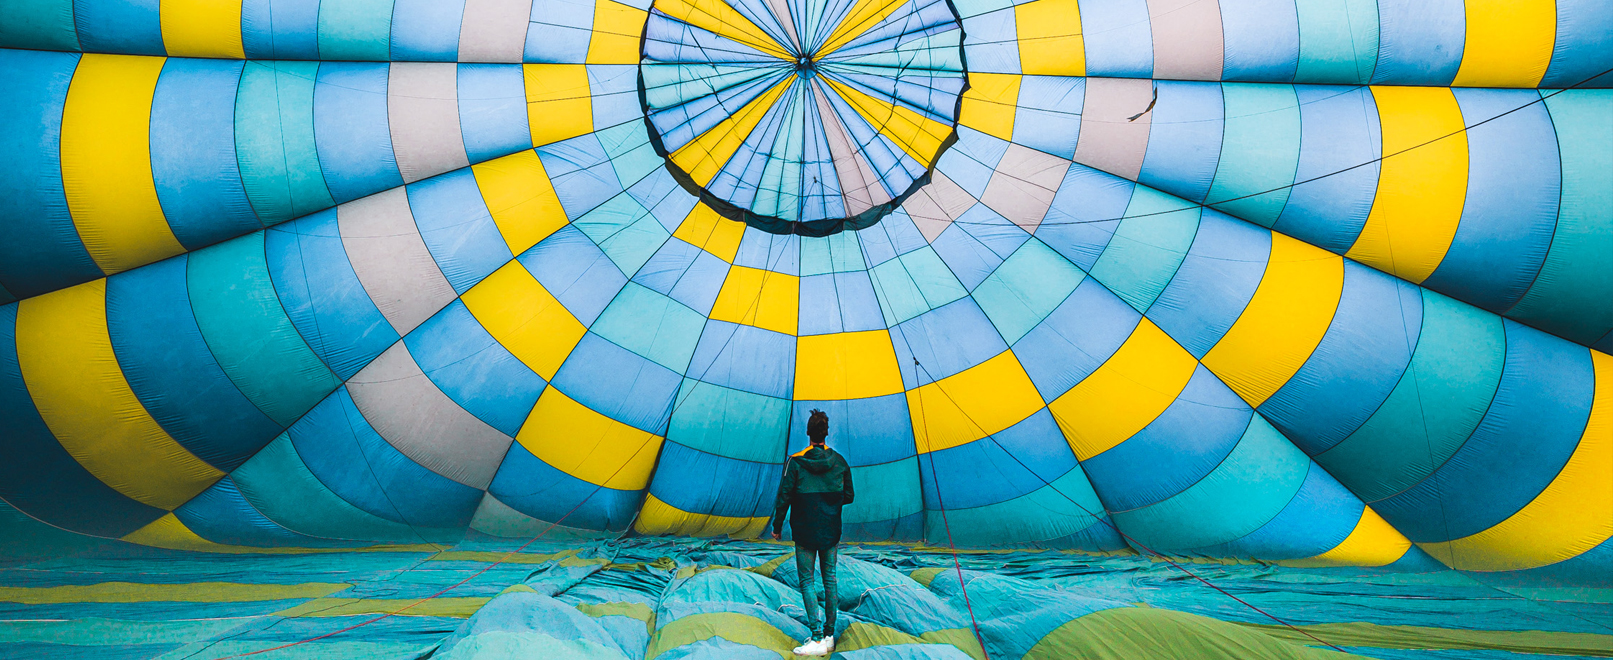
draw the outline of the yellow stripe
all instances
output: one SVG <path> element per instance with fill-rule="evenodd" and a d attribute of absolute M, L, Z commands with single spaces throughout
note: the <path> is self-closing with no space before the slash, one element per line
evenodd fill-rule
<path fill-rule="evenodd" d="M 1554 49 L 1556 20 L 1555 0 L 1466 0 L 1466 38 L 1462 62 L 1452 86 L 1536 88 L 1545 75 Z"/>
<path fill-rule="evenodd" d="M 1021 76 L 1012 74 L 971 73 L 969 75 L 969 89 L 964 93 L 960 110 L 960 123 L 1006 141 L 1012 141 Z"/>
<path fill-rule="evenodd" d="M 61 135 L 61 164 L 67 204 L 86 250 L 105 273 L 112 274 L 184 252 L 167 223 L 157 197 L 150 163 L 149 128 L 151 102 L 165 58 L 118 55 L 85 54 L 80 61 L 66 98 Z"/>
<path fill-rule="evenodd" d="M 1099 368 L 1049 406 L 1072 449 L 1080 460 L 1088 460 L 1122 443 L 1157 418 L 1182 393 L 1198 364 L 1197 360 L 1145 317 L 1131 335 Z"/>
<path fill-rule="evenodd" d="M 1018 46 L 1022 74 L 1030 75 L 1085 76 L 1084 42 L 1077 0 L 1037 0 L 1015 7 L 1015 20 L 1018 37 Z"/>
<path fill-rule="evenodd" d="M 639 490 L 647 486 L 663 438 L 619 422 L 576 402 L 551 385 L 543 393 L 517 435 L 517 440 L 532 454 L 555 468 L 589 483 L 619 490 Z"/>
<path fill-rule="evenodd" d="M 1348 257 L 1418 284 L 1432 274 L 1444 257 L 1456 233 L 1465 199 L 1467 183 L 1468 151 L 1462 113 L 1451 91 L 1445 88 L 1372 87 L 1382 126 L 1383 161 L 1372 210 Z"/>
<path fill-rule="evenodd" d="M 1305 567 L 1332 566 L 1359 566 L 1368 567 L 1383 566 L 1397 561 L 1410 550 L 1411 542 L 1389 524 L 1368 505 L 1350 534 L 1338 545 L 1326 552 L 1311 558 L 1278 562 L 1283 565 Z"/>
<path fill-rule="evenodd" d="M 819 50 L 819 57 L 830 54 L 870 30 L 900 7 L 906 4 L 909 0 L 858 0 L 857 4 L 835 28 Z"/>
<path fill-rule="evenodd" d="M 1525 507 L 1502 522 L 1482 532 L 1449 542 L 1419 544 L 1429 553 L 1455 569 L 1481 571 L 1514 571 L 1546 566 L 1576 557 L 1613 537 L 1613 357 L 1593 350 L 1591 354 L 1595 368 L 1595 397 L 1583 436 L 1572 456 L 1551 483 Z"/>
<path fill-rule="evenodd" d="M 497 341 L 531 369 L 547 380 L 551 380 L 567 356 L 586 332 L 586 328 L 518 262 L 512 260 L 466 292 L 461 298 L 470 312 Z"/>
<path fill-rule="evenodd" d="M 290 618 L 316 618 L 399 613 L 400 616 L 419 616 L 461 618 L 469 618 L 491 600 L 490 596 L 446 596 L 423 599 L 418 597 L 397 599 L 357 598 L 318 598 L 274 613 L 274 616 Z"/>
<path fill-rule="evenodd" d="M 353 585 L 342 583 L 263 584 L 228 582 L 201 582 L 172 584 L 152 583 L 104 582 L 94 584 L 47 587 L 0 587 L 0 601 L 27 604 L 185 602 L 253 602 L 305 598 L 318 598 L 349 589 Z"/>
<path fill-rule="evenodd" d="M 175 509 L 225 475 L 185 450 L 160 427 L 135 396 L 118 365 L 108 333 L 105 304 L 106 280 L 102 279 L 21 301 L 17 321 L 17 348 L 21 370 L 28 389 L 44 421 L 66 451 L 98 479 L 135 500 L 167 510 Z"/>
<path fill-rule="evenodd" d="M 160 7 L 161 26 L 163 42 L 168 55 L 179 56 L 242 59 L 244 55 L 241 27 L 241 2 L 234 0 L 161 0 Z"/>
<path fill-rule="evenodd" d="M 1343 262 L 1340 257 L 1281 234 L 1273 233 L 1271 254 L 1263 277 L 1253 297 L 1232 327 L 1216 346 L 1201 361 L 1252 406 L 1258 407 L 1294 375 L 1320 342 L 1333 318 L 1343 288 Z"/>
<path fill-rule="evenodd" d="M 794 392 L 796 400 L 834 400 L 864 398 L 903 392 L 903 384 L 892 342 L 887 330 L 800 336 L 797 344 Z"/>
<path fill-rule="evenodd" d="M 921 453 L 941 450 L 965 444 L 1004 430 L 1030 416 L 1044 406 L 1039 394 L 1011 350 L 957 374 L 906 393 L 917 449 Z"/>
<path fill-rule="evenodd" d="M 730 270 L 709 317 L 714 320 L 749 325 L 791 335 L 797 332 L 799 293 L 799 278 L 795 276 L 734 265 Z"/>
<path fill-rule="evenodd" d="M 540 146 L 593 132 L 590 89 L 585 64 L 523 64 L 523 71 L 530 132 L 533 146 Z"/>
<path fill-rule="evenodd" d="M 730 116 L 672 154 L 672 160 L 702 186 L 708 185 L 765 115 L 794 78 L 789 76 Z"/>
<path fill-rule="evenodd" d="M 700 537 L 725 536 L 736 538 L 755 538 L 761 535 L 769 521 L 769 517 L 731 517 L 685 512 L 662 501 L 652 494 L 648 494 L 636 520 L 634 528 L 637 532 L 647 535 L 670 535 Z"/>
<path fill-rule="evenodd" d="M 674 234 L 674 237 L 701 248 L 732 264 L 744 234 L 745 224 L 722 216 L 702 202 L 696 205 Z"/>
<path fill-rule="evenodd" d="M 857 90 L 825 77 L 824 81 L 828 82 L 863 118 L 917 161 L 926 166 L 931 165 L 943 142 L 950 133 L 951 128 L 894 102 L 873 98 Z"/>
<path fill-rule="evenodd" d="M 569 222 L 536 151 L 528 150 L 472 166 L 472 171 L 485 204 L 513 255 L 519 255 Z"/>
<path fill-rule="evenodd" d="M 774 40 L 742 14 L 721 0 L 656 0 L 654 7 L 671 17 L 701 28 L 782 59 L 794 61 L 789 53 L 776 44 Z"/>
<path fill-rule="evenodd" d="M 608 0 L 599 0 L 595 5 L 594 23 L 586 59 L 586 64 L 638 64 L 640 57 L 640 42 L 642 31 L 647 19 L 647 11 Z"/>

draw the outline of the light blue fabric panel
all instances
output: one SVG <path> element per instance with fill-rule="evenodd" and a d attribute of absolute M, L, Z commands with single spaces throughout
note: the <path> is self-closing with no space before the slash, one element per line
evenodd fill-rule
<path fill-rule="evenodd" d="M 964 39 L 964 51 L 970 71 L 993 73 L 1016 74 L 1020 72 L 1019 54 L 1016 42 L 1017 35 L 1014 11 L 1001 10 L 967 18 L 963 21 Z"/>
<path fill-rule="evenodd" d="M 241 25 L 244 50 L 247 59 L 299 60 L 320 60 L 319 43 L 319 14 L 320 0 L 243 0 Z"/>
<path fill-rule="evenodd" d="M 712 320 L 706 323 L 685 375 L 702 381 L 774 398 L 790 399 L 793 391 L 796 340 L 793 336 L 751 326 Z"/>
<path fill-rule="evenodd" d="M 1299 20 L 1296 0 L 1245 0 L 1220 4 L 1224 51 L 1222 80 L 1235 81 L 1287 82 L 1292 80 L 1297 69 L 1300 50 Z"/>
<path fill-rule="evenodd" d="M 544 522 L 559 524 L 565 527 L 595 530 L 624 531 L 629 527 L 642 502 L 643 491 L 620 490 L 596 485 L 570 475 L 542 461 L 518 442 L 512 444 L 504 462 L 489 486 L 488 493 L 512 509 Z"/>
<path fill-rule="evenodd" d="M 1037 237 L 1080 268 L 1090 272 L 1110 242 L 1130 202 L 1135 184 L 1126 180 L 1080 164 L 1071 164 L 1048 212 L 1038 228 Z"/>
<path fill-rule="evenodd" d="M 465 6 L 464 0 L 394 0 L 394 4 L 390 32 L 390 60 L 409 62 L 454 62 L 458 55 L 461 21 Z"/>
<path fill-rule="evenodd" d="M 601 250 L 576 228 L 567 225 L 517 257 L 518 261 L 585 326 L 591 325 L 628 280 Z"/>
<path fill-rule="evenodd" d="M 603 145 L 595 134 L 589 134 L 542 146 L 536 150 L 554 186 L 560 202 L 569 219 L 574 220 L 623 191 L 623 185 L 618 179 Z"/>
<path fill-rule="evenodd" d="M 456 87 L 459 95 L 458 104 L 460 127 L 468 157 L 471 163 L 477 163 L 532 148 L 522 70 L 518 65 L 462 63 L 457 66 Z"/>
<path fill-rule="evenodd" d="M 954 145 L 942 154 L 935 168 L 977 199 L 982 197 L 996 168 L 1006 152 L 1009 143 L 963 125 L 957 128 L 958 139 Z"/>
<path fill-rule="evenodd" d="M 1379 61 L 1371 80 L 1372 84 L 1392 84 L 1434 86 L 1447 86 L 1453 81 L 1462 61 L 1465 46 L 1466 26 L 1465 6 L 1463 0 L 1378 0 L 1380 34 Z"/>
<path fill-rule="evenodd" d="M 236 98 L 235 121 L 236 155 L 246 193 L 262 223 L 267 226 L 311 213 L 334 205 L 321 165 L 315 138 L 315 82 L 320 64 L 315 62 L 277 62 L 247 61 Z"/>
<path fill-rule="evenodd" d="M 327 62 L 320 65 L 314 92 L 314 127 L 320 165 L 335 203 L 342 203 L 402 185 L 403 180 L 393 151 L 388 121 L 387 96 L 389 65 L 382 63 L 365 63 Z"/>
<path fill-rule="evenodd" d="M 422 531 L 430 537 L 440 536 L 443 530 L 420 530 L 365 511 L 344 500 L 312 473 L 299 455 L 289 434 L 282 434 L 229 476 L 245 499 L 267 518 L 286 528 L 303 534 L 330 539 L 346 538 L 380 541 L 420 542 Z"/>
<path fill-rule="evenodd" d="M 1219 557 L 1258 556 L 1273 559 L 1302 559 L 1322 554 L 1342 543 L 1354 529 L 1363 514 L 1365 505 L 1320 467 L 1313 463 L 1299 491 L 1277 516 L 1254 532 L 1227 544 L 1199 549 L 1197 553 Z"/>
<path fill-rule="evenodd" d="M 400 338 L 366 293 L 349 260 L 341 241 L 335 210 L 329 210 L 267 230 L 265 246 L 270 273 L 281 302 L 298 331 L 325 364 L 342 380 L 348 379 Z"/>
<path fill-rule="evenodd" d="M 953 543 L 959 546 L 987 548 L 998 547 L 1041 547 L 1070 548 L 1091 551 L 1117 550 L 1125 547 L 1124 541 L 1101 519 L 1102 508 L 1085 475 L 1079 468 L 1073 468 L 1051 483 L 1018 498 L 999 503 L 966 509 L 954 509 L 949 502 L 946 511 L 926 510 L 926 543 L 937 546 L 948 543 L 946 532 L 950 529 Z M 957 491 L 956 485 L 950 491 L 942 481 L 943 495 Z M 920 482 L 927 487 L 936 485 L 925 476 Z M 920 457 L 921 468 L 926 461 Z M 932 587 L 943 579 L 938 577 Z"/>
<path fill-rule="evenodd" d="M 814 409 L 821 410 L 829 417 L 828 444 L 842 454 L 853 468 L 891 463 L 916 455 L 910 414 L 905 395 L 898 393 L 872 398 L 827 401 L 812 401 L 798 400 L 793 403 L 793 420 L 807 420 Z M 791 423 L 788 448 L 795 449 L 806 447 L 809 442 L 804 423 Z"/>
<path fill-rule="evenodd" d="M 1025 76 L 1021 78 L 1013 131 L 1013 142 L 1066 159 L 1073 159 L 1080 130 L 1081 109 L 1084 105 L 1086 78 L 1043 76 Z"/>
<path fill-rule="evenodd" d="M 1146 311 L 1174 277 L 1193 242 L 1199 225 L 1202 207 L 1192 205 L 1182 200 L 1140 185 L 1134 189 L 1131 201 L 1113 239 L 1088 273 L 1139 311 Z"/>
<path fill-rule="evenodd" d="M 1379 53 L 1379 17 L 1377 0 L 1295 0 L 1299 25 L 1299 59 L 1293 82 L 1308 83 L 1365 84 L 1372 80 Z"/>
<path fill-rule="evenodd" d="M 647 358 L 675 372 L 682 373 L 690 366 L 689 362 L 701 337 L 702 328 L 706 323 L 705 317 L 673 300 L 642 285 L 627 283 L 591 327 L 593 332 L 617 345 Z"/>
<path fill-rule="evenodd" d="M 1152 111 L 1146 152 L 1137 182 L 1197 202 L 1204 201 L 1214 179 L 1222 147 L 1222 131 L 1226 113 L 1220 84 L 1205 82 L 1157 81 L 1155 85 L 1157 103 Z"/>
<path fill-rule="evenodd" d="M 1340 254 L 1348 250 L 1365 224 L 1375 196 L 1380 167 L 1377 161 L 1381 154 L 1381 136 L 1375 103 L 1368 88 L 1296 86 L 1295 90 L 1301 113 L 1301 147 L 1294 185 L 1286 205 L 1273 228 L 1280 232 Z"/>
<path fill-rule="evenodd" d="M 670 440 L 665 442 L 649 490 L 650 494 L 681 511 L 731 517 L 771 517 L 778 481 L 783 472 L 784 446 L 776 446 L 776 462 L 752 462 L 723 457 L 689 448 Z"/>
<path fill-rule="evenodd" d="M 587 333 L 564 362 L 552 382 L 569 397 L 601 414 L 628 425 L 658 435 L 664 434 L 674 397 L 682 379 L 677 373 L 616 345 L 592 333 Z"/>
<path fill-rule="evenodd" d="M 1002 258 L 977 239 L 959 223 L 953 223 L 944 230 L 932 244 L 934 251 L 957 278 L 965 289 L 974 289 L 1002 264 Z M 982 209 L 984 205 L 976 205 L 974 209 Z"/>
<path fill-rule="evenodd" d="M 174 511 L 174 515 L 190 530 L 207 541 L 230 545 L 284 546 L 303 547 L 339 547 L 346 544 L 337 541 L 312 537 L 293 532 L 269 519 L 254 508 L 231 479 L 226 476 Z"/>
<path fill-rule="evenodd" d="M 1555 42 L 1552 58 L 1540 87 L 1547 88 L 1589 87 L 1607 87 L 1609 80 L 1605 74 L 1608 67 L 1606 60 L 1595 55 L 1613 50 L 1613 13 L 1609 13 L 1604 5 L 1596 0 L 1557 0 Z"/>
<path fill-rule="evenodd" d="M 1015 354 L 1045 401 L 1055 400 L 1097 369 L 1129 338 L 1141 317 L 1137 312 L 1094 280 L 1086 279 L 1052 313 L 1013 346 Z"/>
<path fill-rule="evenodd" d="M 788 275 L 799 275 L 800 235 L 775 235 L 747 226 L 744 233 L 737 253 L 733 261 L 734 265 L 765 270 Z"/>
<path fill-rule="evenodd" d="M 1062 438 L 1051 415 L 1044 409 L 989 438 L 925 454 L 919 457 L 925 508 L 935 511 L 973 508 L 1007 501 L 1038 490 L 1078 465 L 1067 444 L 1047 441 Z M 930 405 L 943 406 L 948 405 L 944 400 L 925 402 Z"/>
<path fill-rule="evenodd" d="M 162 56 L 166 54 L 162 37 L 159 0 L 73 0 L 74 21 L 77 27 L 78 39 L 84 52 L 113 53 Z"/>
<path fill-rule="evenodd" d="M 890 329 L 898 363 L 902 368 L 904 386 L 909 390 L 953 375 L 980 364 L 1003 352 L 1008 347 L 974 299 L 966 298 L 921 315 Z M 911 365 L 916 358 L 923 367 L 915 372 Z"/>
<path fill-rule="evenodd" d="M 1271 233 L 1212 210 L 1206 210 L 1192 245 L 1174 277 L 1147 311 L 1148 317 L 1191 354 L 1201 359 L 1215 346 L 1241 315 L 1261 282 L 1270 253 Z"/>
<path fill-rule="evenodd" d="M 545 387 L 546 382 L 495 340 L 470 313 L 463 303 L 455 300 L 404 338 L 408 351 L 425 375 L 449 398 L 487 424 L 512 437 L 516 435 Z"/>
<path fill-rule="evenodd" d="M 462 294 L 484 278 L 514 258 L 486 206 L 471 170 L 464 168 L 411 184 L 406 189 L 409 206 L 420 234 L 438 267 L 457 292 Z"/>
<path fill-rule="evenodd" d="M 161 208 L 171 230 L 188 251 L 260 229 L 261 225 L 246 194 L 236 154 L 234 121 L 237 93 L 244 66 L 239 61 L 204 59 L 174 58 L 166 60 L 152 100 L 149 142 L 152 174 Z"/>
<path fill-rule="evenodd" d="M 976 204 L 964 213 L 952 224 L 950 228 L 960 228 L 969 234 L 993 254 L 987 260 L 994 262 L 999 262 L 1015 252 L 1030 237 L 1025 229 L 1008 220 L 984 204 Z"/>
<path fill-rule="evenodd" d="M 527 63 L 581 63 L 585 61 L 591 36 L 594 11 L 594 3 L 580 0 L 534 0 L 524 48 L 523 61 Z"/>
<path fill-rule="evenodd" d="M 1149 13 L 1146 0 L 1087 0 L 1078 4 L 1086 53 L 1086 72 L 1092 76 L 1150 78 L 1153 74 L 1153 47 Z"/>

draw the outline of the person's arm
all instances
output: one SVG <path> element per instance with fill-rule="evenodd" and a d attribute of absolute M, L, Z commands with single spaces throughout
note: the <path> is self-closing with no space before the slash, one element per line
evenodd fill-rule
<path fill-rule="evenodd" d="M 792 456 L 788 461 L 785 472 L 781 480 L 775 503 L 775 511 L 772 524 L 772 533 L 775 538 L 781 536 L 785 517 L 787 514 L 796 489 L 795 478 L 795 467 Z"/>
<path fill-rule="evenodd" d="M 843 458 L 842 463 L 846 465 L 843 481 L 843 490 L 842 505 L 848 505 L 852 503 L 854 498 L 854 492 L 852 472 L 849 463 L 845 463 Z"/>

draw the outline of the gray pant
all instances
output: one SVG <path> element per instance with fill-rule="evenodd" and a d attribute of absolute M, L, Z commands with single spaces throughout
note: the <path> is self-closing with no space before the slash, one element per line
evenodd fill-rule
<path fill-rule="evenodd" d="M 812 550 L 796 546 L 796 565 L 799 578 L 799 588 L 808 618 L 808 625 L 812 630 L 814 638 L 835 634 L 838 605 L 836 594 L 836 577 L 835 573 L 837 550 L 835 546 L 821 550 Z M 825 615 L 824 620 L 820 621 L 819 604 L 814 576 L 815 564 L 821 564 Z"/>

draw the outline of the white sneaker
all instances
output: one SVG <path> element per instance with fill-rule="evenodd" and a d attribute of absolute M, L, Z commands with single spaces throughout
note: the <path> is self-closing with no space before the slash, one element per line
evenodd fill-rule
<path fill-rule="evenodd" d="M 798 656 L 810 656 L 817 657 L 828 656 L 832 652 L 833 646 L 832 638 L 827 637 L 808 641 L 802 645 L 793 649 L 794 654 Z"/>

